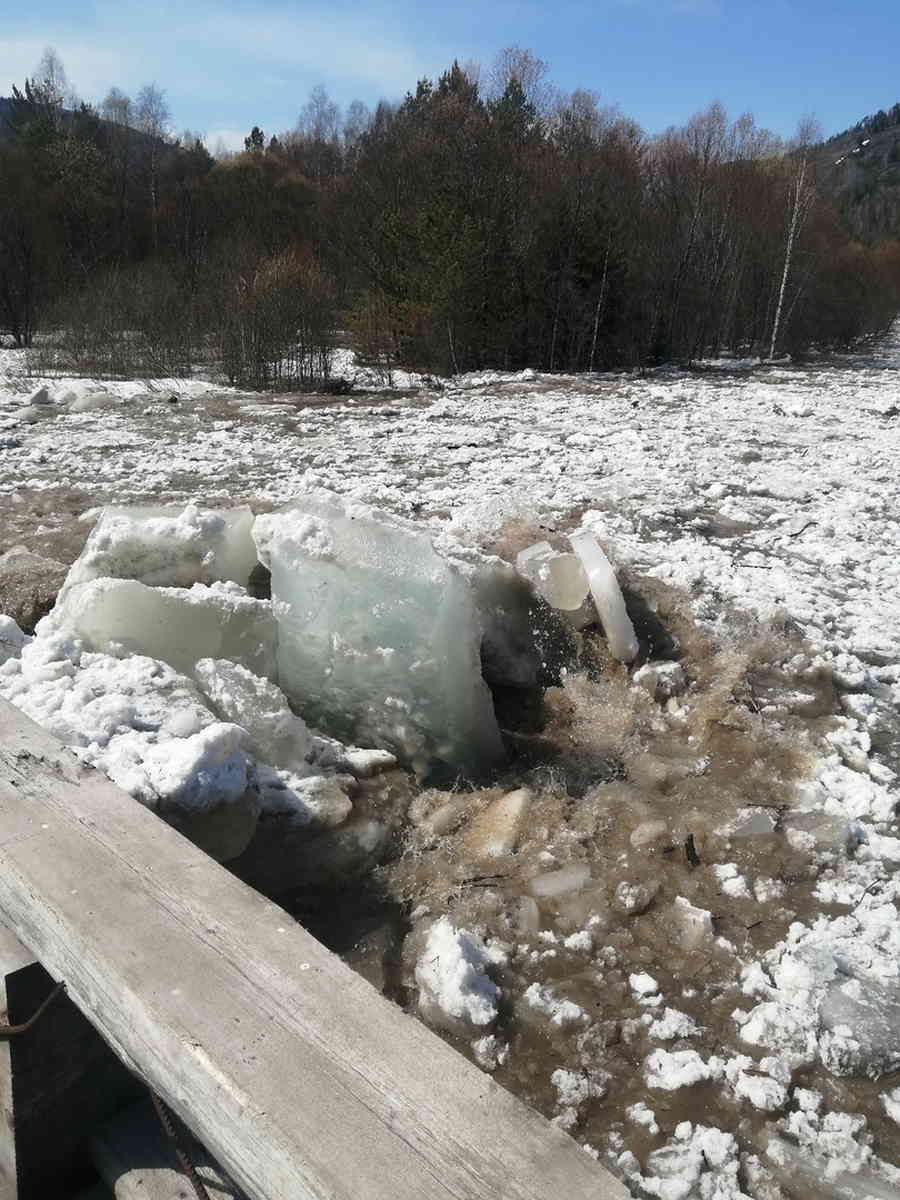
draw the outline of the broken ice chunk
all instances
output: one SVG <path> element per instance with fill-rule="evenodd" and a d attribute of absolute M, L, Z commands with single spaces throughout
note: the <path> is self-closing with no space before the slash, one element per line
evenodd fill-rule
<path fill-rule="evenodd" d="M 69 570 L 65 588 L 100 577 L 133 579 L 152 586 L 181 586 L 230 580 L 245 586 L 256 563 L 256 553 L 251 534 L 253 515 L 249 507 L 221 510 L 203 510 L 191 504 L 182 509 L 154 506 L 108 507 L 104 510 L 89 536 L 82 553 Z"/>
<path fill-rule="evenodd" d="M 480 858 L 501 856 L 512 853 L 521 835 L 532 799 L 532 794 L 529 788 L 521 788 L 510 792 L 491 802 L 472 822 L 465 836 L 466 847 L 473 856 Z"/>
<path fill-rule="evenodd" d="M 657 981 L 653 977 L 646 973 L 634 973 L 629 976 L 629 984 L 631 988 L 638 997 L 642 997 L 656 993 L 659 990 Z"/>
<path fill-rule="evenodd" d="M 696 950 L 713 938 L 712 914 L 708 911 L 692 905 L 686 898 L 679 896 L 674 899 L 673 909 L 680 931 L 680 941 L 683 948 L 688 951 Z"/>
<path fill-rule="evenodd" d="M 535 590 L 551 607 L 571 612 L 580 608 L 589 593 L 589 582 L 582 563 L 576 554 L 555 552 L 547 541 L 543 541 L 530 546 L 518 554 L 516 560 L 517 570 L 530 581 Z"/>
<path fill-rule="evenodd" d="M 895 982 L 886 985 L 871 979 L 839 978 L 831 982 L 820 1006 L 819 1019 L 824 1028 L 819 1039 L 819 1051 L 824 1064 L 833 1074 L 865 1076 L 873 1079 L 900 1068 L 900 986 Z"/>
<path fill-rule="evenodd" d="M 451 767 L 479 770 L 501 759 L 503 751 L 489 691 L 481 675 L 482 622 L 470 586 L 459 569 L 436 551 L 430 538 L 415 527 L 328 494 L 317 494 L 257 520 L 253 530 L 262 561 L 271 564 L 273 600 L 278 623 L 278 667 L 280 684 L 301 706 L 307 720 L 323 725 L 347 741 L 390 748 L 423 774 L 436 760 Z"/>
<path fill-rule="evenodd" d="M 284 818 L 287 827 L 302 827 L 318 832 L 343 825 L 352 811 L 352 802 L 336 778 L 323 776 L 301 777 L 287 770 L 280 770 L 264 765 L 257 765 L 257 779 L 261 811 L 268 819 L 275 815 Z"/>
<path fill-rule="evenodd" d="M 199 659 L 227 659 L 241 664 L 257 675 L 273 677 L 276 627 L 269 603 L 248 597 L 237 584 L 218 583 L 208 587 L 197 583 L 191 589 L 149 587 L 135 580 L 103 578 L 65 589 L 52 613 L 40 623 L 41 634 L 57 629 L 77 634 L 92 649 L 115 653 L 117 648 L 163 660 L 177 670 L 190 674 Z"/>
<path fill-rule="evenodd" d="M 637 655 L 639 647 L 632 623 L 627 612 L 623 595 L 612 566 L 592 534 L 586 531 L 572 534 L 569 539 L 586 572 L 591 592 L 612 655 L 623 663 L 631 662 Z"/>
<path fill-rule="evenodd" d="M 590 868 L 585 864 L 574 864 L 568 867 L 533 878 L 529 883 L 528 888 L 532 895 L 540 899 L 546 899 L 561 896 L 581 889 L 590 881 L 591 875 Z"/>
<path fill-rule="evenodd" d="M 200 687 L 222 719 L 238 724 L 248 731 L 256 756 L 270 764 L 286 768 L 303 762 L 311 746 L 311 738 L 304 721 L 291 712 L 281 691 L 271 680 L 258 676 L 240 664 L 224 659 L 203 658 L 195 664 L 194 675 Z"/>
<path fill-rule="evenodd" d="M 721 1059 L 713 1056 L 705 1062 L 695 1050 L 669 1051 L 660 1049 L 653 1052 L 645 1059 L 644 1068 L 645 1081 L 650 1088 L 671 1091 L 721 1077 L 723 1066 Z"/>

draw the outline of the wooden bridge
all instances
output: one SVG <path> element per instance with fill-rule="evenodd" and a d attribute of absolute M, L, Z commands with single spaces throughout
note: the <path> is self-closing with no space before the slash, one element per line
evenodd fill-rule
<path fill-rule="evenodd" d="M 64 980 L 68 997 L 121 1062 L 157 1092 L 251 1200 L 624 1200 L 628 1191 L 559 1130 L 505 1091 L 429 1030 L 386 1000 L 279 908 L 237 879 L 12 707 L 0 700 L 0 918 L 21 944 L 0 941 L 0 955 L 22 966 L 36 958 L 53 980 Z M 11 1131 L 0 1149 L 0 1198 L 47 1196 L 26 1183 L 17 1145 L 16 1081 L 7 1060 L 0 1085 Z M 87 1072 L 87 1092 L 104 1088 L 100 1060 Z M 92 1108 L 89 1095 L 79 1097 L 67 1114 L 73 1123 Z M 40 1062 L 29 1069 L 39 1079 Z"/>

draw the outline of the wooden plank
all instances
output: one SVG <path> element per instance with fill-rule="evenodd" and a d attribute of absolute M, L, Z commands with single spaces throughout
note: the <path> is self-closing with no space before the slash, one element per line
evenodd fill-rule
<path fill-rule="evenodd" d="M 180 1167 L 170 1140 L 165 1136 L 149 1099 L 124 1110 L 96 1132 L 91 1143 L 93 1159 L 101 1176 L 115 1200 L 187 1200 L 194 1195 L 192 1186 Z M 235 1186 L 198 1143 L 182 1130 L 181 1142 L 211 1200 L 239 1200 Z"/>
<path fill-rule="evenodd" d="M 0 1200 L 42 1200 L 49 1195 L 67 1194 L 93 1176 L 87 1141 L 97 1124 L 138 1093 L 139 1086 L 69 999 L 57 997 L 28 1032 L 0 1040 Z M 54 989 L 53 981 L 31 952 L 6 928 L 0 925 L 0 1021 L 16 1025 L 27 1021 Z"/>
<path fill-rule="evenodd" d="M 565 1135 L 508 1093 L 418 1022 L 385 1000 L 274 905 L 246 886 L 69 752 L 10 705 L 0 705 L 0 910 L 11 927 L 57 978 L 66 979 L 69 994 L 125 1062 L 141 1072 L 253 1200 L 543 1200 L 560 1194 L 570 1200 L 624 1200 L 628 1191 Z"/>

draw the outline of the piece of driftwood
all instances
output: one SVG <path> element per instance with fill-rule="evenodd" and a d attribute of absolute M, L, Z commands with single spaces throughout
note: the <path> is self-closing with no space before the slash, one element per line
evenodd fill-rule
<path fill-rule="evenodd" d="M 252 1200 L 595 1200 L 624 1200 L 628 1191 L 562 1132 L 508 1093 L 417 1021 L 387 1001 L 276 906 L 245 885 L 64 748 L 13 707 L 0 701 L 0 915 L 55 978 L 65 979 L 68 994 L 121 1058 L 148 1081 Z"/>

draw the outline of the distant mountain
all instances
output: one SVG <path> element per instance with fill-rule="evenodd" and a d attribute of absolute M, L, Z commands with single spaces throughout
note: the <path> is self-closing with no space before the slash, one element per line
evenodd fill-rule
<path fill-rule="evenodd" d="M 900 238 L 900 102 L 891 108 L 866 117 L 850 129 L 834 136 L 820 146 L 817 155 L 818 178 L 823 191 L 832 199 L 853 236 L 869 244 L 887 238 Z"/>

